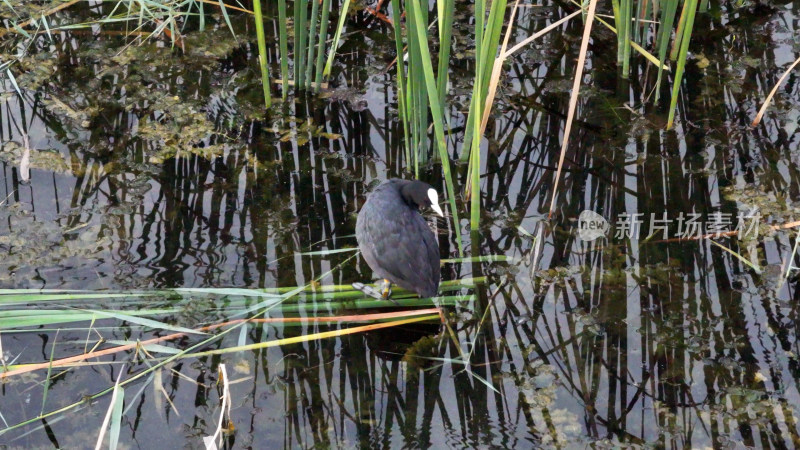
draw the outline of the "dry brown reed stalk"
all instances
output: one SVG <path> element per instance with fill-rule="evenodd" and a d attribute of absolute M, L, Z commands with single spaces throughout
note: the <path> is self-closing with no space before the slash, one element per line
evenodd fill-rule
<path fill-rule="evenodd" d="M 777 82 L 769 94 L 766 98 L 756 117 L 751 124 L 752 127 L 756 127 L 761 121 L 762 117 L 776 92 L 779 87 L 787 77 L 790 72 L 800 63 L 800 58 L 798 58 L 783 74 Z"/>
<path fill-rule="evenodd" d="M 548 218 L 551 218 L 555 207 L 555 200 L 558 193 L 558 185 L 562 170 L 568 144 L 573 119 L 576 107 L 585 63 L 586 55 L 596 8 L 597 0 L 591 0 L 588 9 L 585 20 L 584 31 L 581 44 L 572 91 L 570 99 L 567 118 L 555 181 L 553 187 L 553 191 Z"/>

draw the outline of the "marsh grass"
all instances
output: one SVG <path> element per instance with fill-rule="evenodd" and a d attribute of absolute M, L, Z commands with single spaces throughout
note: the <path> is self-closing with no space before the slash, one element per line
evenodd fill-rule
<path fill-rule="evenodd" d="M 289 60 L 288 43 L 288 33 L 286 24 L 287 22 L 287 7 L 286 0 L 278 0 L 279 24 L 285 24 L 283 25 L 279 25 L 279 44 L 280 66 L 282 90 L 282 99 L 285 101 L 288 95 L 288 81 L 289 76 L 288 65 Z"/>
<path fill-rule="evenodd" d="M 676 35 L 676 39 L 673 45 L 673 50 L 670 57 L 677 62 L 677 66 L 672 88 L 672 92 L 667 123 L 667 129 L 672 128 L 674 121 L 680 89 L 682 79 L 685 68 L 689 44 L 693 28 L 698 2 L 697 0 L 685 0 L 683 11 Z"/>
<path fill-rule="evenodd" d="M 438 130 L 451 119 L 444 115 L 447 92 L 448 60 L 451 50 L 451 28 L 454 5 L 447 0 L 436 1 L 436 18 L 428 19 L 428 9 L 411 3 L 394 0 L 391 5 L 397 54 L 397 101 L 405 144 L 404 151 L 406 167 L 419 177 L 419 166 L 427 160 L 428 120 L 433 122 L 434 138 L 440 157 L 444 162 L 448 143 Z M 467 165 L 467 175 L 463 188 L 464 196 L 469 198 L 470 229 L 477 230 L 480 226 L 480 209 L 481 145 L 506 58 L 542 34 L 537 33 L 508 49 L 518 3 L 514 5 L 508 18 L 506 0 L 491 1 L 476 0 L 474 6 L 475 71 L 462 148 L 457 157 Z M 672 26 L 678 5 L 677 0 L 669 2 L 659 9 L 649 1 L 613 0 L 612 7 L 616 28 L 599 18 L 600 22 L 618 35 L 617 59 L 621 77 L 628 78 L 633 54 L 640 54 L 657 67 L 656 93 L 659 89 L 664 72 L 669 70 L 666 61 L 670 40 L 674 31 L 677 36 L 672 42 L 673 50 L 669 56 L 678 64 L 673 81 L 668 128 L 672 126 L 698 2 L 689 0 L 684 3 L 682 17 L 675 31 Z M 551 205 L 551 215 L 558 195 L 558 186 L 568 145 L 572 122 L 577 112 L 577 105 L 596 3 L 588 2 L 581 6 L 585 25 L 578 57 L 578 64 L 568 108 Z M 426 64 L 432 64 L 428 36 L 422 31 L 435 25 L 439 39 L 437 73 L 426 70 Z M 447 191 L 455 194 L 455 180 L 443 161 Z M 645 50 L 651 36 L 655 39 L 658 57 Z M 405 6 L 407 43 L 403 41 L 401 5 Z M 506 23 L 506 36 L 501 47 L 499 38 Z M 436 100 L 430 99 L 434 92 L 428 87 L 432 83 L 436 85 Z M 451 205 L 456 223 L 460 220 L 455 205 Z M 406 59 L 405 48 L 409 51 Z"/>
<path fill-rule="evenodd" d="M 294 83 L 296 88 L 318 92 L 324 81 L 329 77 L 345 24 L 351 1 L 345 0 L 340 8 L 335 9 L 339 16 L 337 21 L 332 40 L 328 41 L 330 14 L 334 8 L 330 0 L 295 0 L 294 5 L 293 27 Z M 284 12 L 278 26 L 281 39 L 288 34 L 288 24 Z M 281 64 L 289 60 L 288 43 L 285 49 L 281 42 Z M 285 0 L 282 0 L 278 7 L 285 10 Z M 284 74 L 282 79 L 288 78 Z"/>
<path fill-rule="evenodd" d="M 505 16 L 507 5 L 506 0 L 492 0 L 487 19 L 486 14 L 487 6 L 485 0 L 476 0 L 475 13 L 476 70 L 473 82 L 473 93 L 466 122 L 465 138 L 461 154 L 462 160 L 469 161 L 466 187 L 465 192 L 470 199 L 470 230 L 478 230 L 480 223 L 480 206 L 481 144 L 484 128 L 482 124 L 484 112 L 491 87 L 491 79 L 494 67 L 498 64 L 502 67 L 502 50 L 500 57 L 497 57 L 500 36 Z M 516 13 L 516 2 L 509 21 L 509 27 L 513 25 L 513 19 Z M 500 62 L 496 64 L 496 58 L 500 58 Z"/>
<path fill-rule="evenodd" d="M 617 42 L 617 59 L 621 77 L 630 78 L 632 50 L 636 50 L 657 66 L 654 102 L 658 103 L 660 99 L 662 79 L 667 57 L 676 64 L 676 69 L 672 82 L 667 129 L 672 128 L 693 28 L 695 15 L 698 9 L 698 0 L 684 0 L 677 26 L 673 26 L 679 5 L 679 0 L 668 0 L 654 7 L 654 3 L 648 0 L 612 0 L 612 4 L 616 26 Z M 658 55 L 657 59 L 643 49 L 652 41 Z M 667 52 L 671 42 L 671 51 Z"/>

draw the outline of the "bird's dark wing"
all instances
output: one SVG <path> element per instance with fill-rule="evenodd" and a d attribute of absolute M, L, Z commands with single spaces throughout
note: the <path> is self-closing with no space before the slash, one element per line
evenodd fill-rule
<path fill-rule="evenodd" d="M 441 273 L 440 264 L 440 255 L 437 237 L 430 228 L 426 220 L 420 216 L 424 231 L 420 232 L 427 250 L 427 257 L 430 269 L 431 270 L 424 272 L 429 274 L 428 283 L 426 287 L 426 292 L 421 292 L 421 296 L 430 297 L 437 296 Z"/>
<path fill-rule="evenodd" d="M 364 219 L 364 233 L 370 237 L 372 258 L 377 266 L 372 268 L 379 275 L 406 289 L 425 295 L 435 295 L 440 277 L 438 244 L 432 231 L 419 213 L 411 209 L 398 210 L 377 202 Z"/>

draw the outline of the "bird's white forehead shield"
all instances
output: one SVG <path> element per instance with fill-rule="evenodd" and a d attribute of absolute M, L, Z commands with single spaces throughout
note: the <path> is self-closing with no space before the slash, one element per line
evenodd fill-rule
<path fill-rule="evenodd" d="M 444 213 L 439 205 L 438 194 L 436 190 L 432 188 L 428 190 L 428 196 L 431 202 L 431 206 L 440 216 L 444 217 Z"/>

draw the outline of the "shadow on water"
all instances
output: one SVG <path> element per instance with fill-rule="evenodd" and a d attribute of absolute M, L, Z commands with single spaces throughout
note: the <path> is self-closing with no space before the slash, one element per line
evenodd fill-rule
<path fill-rule="evenodd" d="M 483 146 L 482 229 L 470 237 L 461 223 L 468 254 L 510 256 L 510 262 L 445 264 L 443 279 L 486 275 L 490 282 L 474 289 L 475 303 L 447 310 L 447 317 L 474 375 L 467 374 L 445 326 L 423 325 L 172 363 L 150 382 L 128 387 L 121 442 L 145 448 L 201 444 L 202 437 L 213 433 L 219 412 L 218 363 L 227 363 L 232 384 L 234 432 L 225 439 L 229 447 L 430 446 L 555 447 L 628 445 L 634 447 L 791 447 L 799 445 L 798 281 L 781 279 L 794 244 L 793 233 L 768 231 L 766 226 L 796 220 L 800 203 L 800 157 L 795 136 L 800 120 L 797 77 L 791 76 L 759 128 L 747 127 L 766 95 L 797 51 L 797 3 L 747 4 L 736 10 L 712 2 L 710 13 L 699 15 L 686 74 L 675 131 L 664 131 L 666 107 L 641 106 L 651 93 L 653 68 L 638 60 L 629 83 L 616 76 L 614 37 L 598 26 L 553 220 L 547 216 L 582 24 L 573 22 L 511 60 Z M 335 268 L 322 284 L 347 284 L 372 277 L 366 263 L 348 253 L 298 257 L 297 252 L 352 247 L 356 213 L 370 189 L 386 177 L 404 176 L 400 125 L 395 116 L 392 28 L 359 10 L 350 19 L 330 89 L 320 99 L 300 94 L 263 116 L 254 45 L 245 40 L 247 20 L 234 16 L 237 39 L 220 23 L 203 33 L 188 32 L 183 53 L 158 40 L 123 49 L 120 37 L 79 30 L 36 39 L 36 51 L 20 62 L 22 97 L 8 83 L 0 115 L 2 177 L 0 217 L 0 286 L 17 288 L 130 289 L 173 287 L 267 287 L 303 285 Z M 102 401 L 1 437 L 14 446 L 80 446 L 95 439 L 109 402 Z M 754 239 L 717 238 L 764 269 L 760 274 L 709 240 L 666 242 L 654 219 L 670 218 L 669 237 L 694 213 L 707 222 L 717 217 L 733 229 L 739 217 L 758 210 L 762 232 Z M 71 369 L 51 382 L 46 410 L 56 409 L 113 384 L 127 356 L 117 356 L 116 363 Z M 29 361 L 48 360 L 55 341 L 57 356 L 82 352 L 85 330 L 2 334 L 3 352 Z M 451 80 L 452 140 L 463 126 L 471 88 L 468 31 L 457 26 Z M 43 391 L 15 379 L 0 386 L 2 419 L 12 424 L 38 415 Z M 568 13 L 553 5 L 522 10 L 514 42 Z M 325 331 L 330 326 L 313 324 L 294 327 L 248 327 L 247 343 Z M 586 242 L 574 231 L 583 210 L 595 211 L 612 223 L 608 237 Z M 174 321 L 187 327 L 202 321 L 208 298 L 183 303 Z M 457 254 L 452 223 L 438 223 L 442 256 Z M 25 132 L 32 146 L 30 182 L 24 182 L 19 166 Z M 102 330 L 106 339 L 137 339 L 141 329 L 129 326 Z M 58 14 L 53 20 L 71 24 L 92 15 L 92 7 Z M 432 162 L 419 177 L 441 188 L 440 168 Z M 638 238 L 616 221 L 628 214 L 641 220 Z M 456 166 L 462 186 L 467 166 Z"/>

